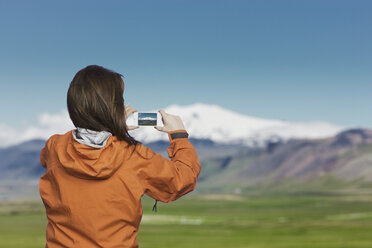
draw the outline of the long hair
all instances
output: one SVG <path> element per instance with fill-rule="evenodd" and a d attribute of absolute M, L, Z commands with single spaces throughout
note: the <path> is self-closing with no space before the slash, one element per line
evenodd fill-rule
<path fill-rule="evenodd" d="M 67 106 L 70 117 L 75 127 L 85 128 L 97 131 L 106 131 L 111 132 L 113 136 L 116 136 L 118 140 L 122 140 L 128 142 L 128 147 L 132 145 L 136 146 L 139 142 L 129 135 L 126 123 L 126 118 L 124 108 L 124 97 L 123 99 L 124 86 L 123 75 L 113 71 L 97 65 L 90 65 L 77 72 L 70 84 L 67 95 Z"/>

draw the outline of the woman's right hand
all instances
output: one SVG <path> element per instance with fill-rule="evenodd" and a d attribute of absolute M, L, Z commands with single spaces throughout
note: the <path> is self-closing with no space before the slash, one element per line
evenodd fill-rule
<path fill-rule="evenodd" d="M 159 110 L 159 112 L 162 116 L 162 119 L 164 126 L 155 126 L 154 128 L 158 130 L 158 131 L 167 132 L 183 129 L 185 129 L 184 125 L 180 117 L 179 116 L 166 113 L 164 110 Z"/>

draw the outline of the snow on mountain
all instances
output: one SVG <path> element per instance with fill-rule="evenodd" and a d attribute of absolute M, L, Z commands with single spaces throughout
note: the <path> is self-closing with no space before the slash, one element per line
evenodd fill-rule
<path fill-rule="evenodd" d="M 183 106 L 173 104 L 163 109 L 170 114 L 179 115 L 183 121 L 186 129 L 189 133 L 191 138 L 209 139 L 217 143 L 228 144 L 241 144 L 251 146 L 259 146 L 264 145 L 267 141 L 280 140 L 286 140 L 290 138 L 323 138 L 332 136 L 344 129 L 338 126 L 323 122 L 297 123 L 278 120 L 261 119 L 243 115 L 216 105 L 199 103 Z M 47 139 L 54 134 L 62 134 L 70 130 L 75 128 L 69 117 L 67 110 L 63 109 L 58 113 L 43 113 L 38 116 L 38 125 L 18 129 L 0 122 L 0 148 L 18 144 L 33 139 Z M 142 126 L 135 130 L 129 131 L 136 139 L 144 143 L 160 140 L 168 141 L 168 134 L 156 130 L 151 126 Z M 130 126 L 133 120 L 132 115 L 127 122 Z M 158 109 L 146 111 L 138 110 L 142 112 L 156 112 Z"/>
<path fill-rule="evenodd" d="M 209 139 L 217 143 L 228 144 L 241 144 L 249 146 L 263 146 L 267 141 L 282 140 L 286 140 L 292 138 L 307 138 L 312 139 L 329 137 L 334 135 L 343 130 L 345 128 L 324 122 L 297 123 L 278 120 L 273 120 L 257 118 L 244 115 L 223 108 L 217 105 L 206 104 L 202 103 L 196 103 L 190 105 L 182 106 L 174 104 L 164 108 L 165 112 L 180 116 L 184 123 L 185 128 L 192 138 Z M 136 130 L 128 131 L 132 136 L 145 143 L 160 140 L 169 140 L 166 133 L 157 131 L 152 127 L 142 126 Z M 126 123 L 133 126 L 133 119 L 131 115 Z M 142 112 L 155 112 L 158 110 L 150 110 Z"/>

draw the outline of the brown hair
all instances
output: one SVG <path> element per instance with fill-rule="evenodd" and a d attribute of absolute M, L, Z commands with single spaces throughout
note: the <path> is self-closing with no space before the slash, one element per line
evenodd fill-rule
<path fill-rule="evenodd" d="M 70 84 L 67 95 L 67 104 L 69 115 L 75 127 L 85 128 L 97 131 L 106 131 L 110 132 L 120 140 L 124 140 L 128 143 L 128 147 L 132 145 L 136 146 L 140 142 L 131 137 L 127 128 L 124 107 L 124 97 L 123 99 L 124 86 L 123 75 L 97 65 L 90 65 L 77 72 Z"/>

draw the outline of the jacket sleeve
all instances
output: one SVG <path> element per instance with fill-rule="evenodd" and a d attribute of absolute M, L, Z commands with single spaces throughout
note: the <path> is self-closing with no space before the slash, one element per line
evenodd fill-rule
<path fill-rule="evenodd" d="M 46 152 L 45 153 L 46 149 L 46 146 L 44 146 L 41 151 L 40 154 L 40 162 L 43 167 L 46 168 L 45 154 Z"/>
<path fill-rule="evenodd" d="M 45 143 L 45 145 L 42 149 L 40 153 L 40 161 L 41 165 L 45 168 L 47 168 L 47 164 L 48 150 L 50 150 L 51 146 L 52 139 L 55 135 L 51 136 Z"/>
<path fill-rule="evenodd" d="M 138 174 L 145 194 L 159 201 L 166 202 L 170 202 L 174 201 L 180 197 L 195 189 L 198 176 L 199 176 L 201 169 L 200 163 L 195 149 L 187 138 L 188 135 L 185 129 L 168 132 L 170 144 L 167 150 L 170 160 L 142 145 L 140 145 L 140 152 L 143 156 L 140 163 L 140 169 Z"/>

